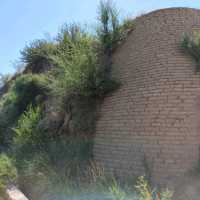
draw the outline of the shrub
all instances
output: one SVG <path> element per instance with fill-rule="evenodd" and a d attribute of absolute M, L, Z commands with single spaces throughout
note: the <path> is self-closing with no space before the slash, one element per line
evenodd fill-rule
<path fill-rule="evenodd" d="M 33 155 L 33 151 L 37 151 L 40 147 L 42 143 L 42 136 L 40 135 L 40 131 L 36 129 L 41 118 L 41 110 L 39 107 L 33 108 L 31 105 L 28 110 L 23 114 L 22 115 L 18 121 L 17 126 L 12 130 L 15 132 L 14 141 L 14 148 L 15 156 L 19 159 L 17 159 L 19 163 L 22 162 L 23 164 L 24 159 L 29 158 Z"/>
<path fill-rule="evenodd" d="M 12 126 L 14 125 L 18 116 L 18 110 L 16 110 L 16 107 L 12 105 L 7 106 L 7 107 L 0 111 L 0 151 L 1 151 L 6 148 L 9 148 L 10 144 L 11 146 L 13 135 Z"/>
<path fill-rule="evenodd" d="M 111 184 L 108 189 L 108 196 L 112 197 L 111 198 L 111 199 L 116 200 L 123 200 L 127 199 L 127 195 L 125 191 L 121 188 L 118 182 L 114 179 L 113 180 Z"/>
<path fill-rule="evenodd" d="M 157 189 L 152 190 L 150 186 L 147 181 L 146 181 L 144 177 L 139 177 L 135 187 L 137 192 L 138 192 L 138 199 L 141 200 L 171 200 L 172 198 L 172 192 L 171 192 L 168 190 L 161 192 L 161 193 L 156 190 Z"/>
<path fill-rule="evenodd" d="M 49 95 L 51 89 L 48 86 L 50 82 L 50 80 L 47 75 L 45 75 L 39 74 L 41 75 L 33 74 L 27 74 L 23 75 L 19 75 L 16 79 L 9 83 L 10 85 L 8 92 L 3 95 L 0 100 L 0 149 L 9 147 L 9 145 L 11 145 L 13 137 L 13 132 L 12 128 L 15 126 L 18 119 L 23 112 L 27 110 L 27 108 L 31 103 L 34 107 L 35 106 L 42 103 L 45 99 L 47 95 Z"/>
<path fill-rule="evenodd" d="M 36 97 L 41 96 L 45 96 L 50 92 L 50 88 L 48 86 L 49 80 L 47 76 L 45 75 L 41 75 L 25 74 L 27 75 L 22 75 L 18 77 L 15 81 L 13 81 L 12 85 L 8 92 L 4 94 L 1 98 L 0 103 L 0 109 L 2 109 L 9 105 L 14 104 L 15 104 L 22 113 L 31 102 L 32 104 L 36 103 Z"/>
<path fill-rule="evenodd" d="M 99 16 L 98 18 L 100 22 L 100 24 L 97 32 L 102 45 L 104 49 L 106 54 L 108 53 L 109 54 L 112 49 L 114 44 L 118 41 L 120 37 L 119 20 L 118 13 L 119 15 L 119 13 L 112 1 L 102 1 L 100 2 L 99 11 Z"/>
<path fill-rule="evenodd" d="M 21 113 L 23 113 L 24 110 L 26 110 L 27 106 L 31 104 L 35 105 L 39 102 L 36 101 L 39 99 L 44 99 L 50 90 L 48 86 L 49 81 L 45 75 L 39 75 L 27 74 L 19 77 L 18 77 L 14 83 L 13 88 L 13 92 L 15 93 L 16 97 L 16 101 L 15 103 Z"/>
<path fill-rule="evenodd" d="M 87 90 L 89 80 L 91 75 L 95 73 L 97 60 L 97 56 L 95 51 L 91 44 L 93 40 L 89 36 L 82 33 L 81 32 L 73 33 L 74 34 L 72 37 L 67 28 L 66 32 L 62 32 L 63 36 L 59 35 L 59 54 L 54 58 L 54 62 L 57 67 L 55 69 L 55 75 L 57 78 L 60 87 L 69 92 L 73 90 L 77 93 L 86 93 L 86 88 Z M 74 30 L 76 28 L 70 27 Z"/>
<path fill-rule="evenodd" d="M 0 190 L 4 189 L 7 185 L 15 182 L 17 178 L 17 173 L 16 169 L 13 164 L 12 160 L 5 154 L 0 154 Z"/>
<path fill-rule="evenodd" d="M 28 110 L 29 111 L 24 112 L 18 121 L 17 127 L 15 128 L 14 129 L 16 135 L 15 136 L 15 143 L 22 145 L 26 143 L 31 144 L 37 144 L 39 135 L 36 132 L 37 125 L 41 118 L 41 110 L 39 107 L 33 108 L 31 105 Z"/>
<path fill-rule="evenodd" d="M 91 155 L 91 147 L 92 143 L 85 138 L 65 137 L 58 138 L 52 138 L 47 140 L 42 144 L 42 148 L 33 149 L 29 146 L 26 147 L 33 150 L 31 151 L 26 149 L 20 152 L 18 156 L 21 160 L 17 164 L 19 171 L 20 181 L 21 187 L 23 187 L 25 191 L 29 191 L 31 193 L 35 196 L 36 195 L 40 198 L 45 194 L 60 195 L 67 192 L 71 193 L 72 188 L 78 187 L 87 180 L 85 176 Z"/>
<path fill-rule="evenodd" d="M 75 23 L 71 24 L 64 24 L 61 29 L 59 33 L 57 34 L 56 41 L 57 45 L 58 53 L 68 57 L 69 60 L 71 56 L 72 55 L 73 57 L 73 51 L 70 50 L 76 47 L 78 49 L 82 48 L 83 46 L 88 47 L 88 43 L 89 43 L 93 42 L 94 38 L 89 34 L 79 25 Z M 70 52 L 72 53 L 71 55 Z"/>
<path fill-rule="evenodd" d="M 27 66 L 26 68 L 30 69 L 31 72 L 39 72 L 46 66 L 51 65 L 51 56 L 55 54 L 56 54 L 56 46 L 53 42 L 49 41 L 42 39 L 44 40 L 36 40 L 31 43 L 24 48 L 21 52 L 22 58 L 21 58 L 24 63 L 28 65 Z"/>
<path fill-rule="evenodd" d="M 3 95 L 0 100 L 0 151 L 4 148 L 9 146 L 11 142 L 13 134 L 11 129 L 12 127 L 15 123 L 19 115 L 19 113 L 18 109 L 15 104 L 16 100 L 16 96 L 14 92 L 10 90 L 9 90 L 7 94 Z"/>
<path fill-rule="evenodd" d="M 48 142 L 46 146 L 46 151 L 45 151 L 48 156 L 51 165 L 56 173 L 58 174 L 60 178 L 64 175 L 68 175 L 67 179 L 71 179 L 71 181 L 76 181 L 76 179 L 81 179 L 81 175 L 83 175 L 84 171 L 86 168 L 88 163 L 91 158 L 92 140 L 85 137 L 76 137 L 70 136 L 72 137 L 61 137 L 54 140 Z"/>
<path fill-rule="evenodd" d="M 181 45 L 190 56 L 194 59 L 197 64 L 197 69 L 199 68 L 200 64 L 200 33 L 196 33 L 190 36 L 188 35 L 184 35 L 182 40 Z"/>
<path fill-rule="evenodd" d="M 76 179 L 83 171 L 88 162 L 91 157 L 91 151 L 92 143 L 89 139 L 81 137 L 73 137 L 75 136 L 67 137 L 55 137 L 47 136 L 42 130 L 38 130 L 38 123 L 41 119 L 41 109 L 38 107 L 34 108 L 31 106 L 20 118 L 17 125 L 14 129 L 15 135 L 13 149 L 17 163 L 16 163 L 22 174 L 30 173 L 32 170 L 40 172 L 48 176 L 52 176 L 52 174 L 48 174 L 50 171 L 56 174 L 58 178 L 62 180 L 67 176 Z M 40 161 L 44 162 L 42 165 Z"/>
<path fill-rule="evenodd" d="M 127 38 L 128 34 L 132 31 L 134 30 L 135 26 L 135 20 L 129 17 L 128 17 L 124 19 L 123 20 L 119 27 L 120 33 L 120 37 L 119 41 L 122 41 Z"/>
<path fill-rule="evenodd" d="M 108 59 L 103 56 L 100 56 L 101 52 L 100 52 L 99 44 L 109 50 L 109 44 L 108 38 L 112 37 L 112 42 L 117 41 L 118 36 L 118 31 L 119 27 L 117 11 L 110 2 L 101 2 L 100 7 L 100 17 L 102 24 L 101 24 L 98 32 L 99 38 L 97 40 L 89 34 L 76 24 L 68 25 L 63 26 L 62 30 L 58 33 L 57 40 L 57 54 L 53 57 L 54 65 L 56 66 L 55 71 L 59 85 L 66 91 L 67 88 L 68 93 L 72 92 L 81 96 L 103 97 L 104 96 L 118 87 L 119 83 L 111 77 L 110 73 L 111 69 L 111 63 L 108 64 L 107 61 L 103 61 L 102 59 Z M 56 85 L 56 90 L 58 87 Z"/>

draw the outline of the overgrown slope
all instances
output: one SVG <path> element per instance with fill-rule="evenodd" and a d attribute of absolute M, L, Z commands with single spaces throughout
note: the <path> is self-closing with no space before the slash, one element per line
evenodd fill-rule
<path fill-rule="evenodd" d="M 76 24 L 64 25 L 57 35 L 56 38 L 50 41 L 45 39 L 33 41 L 21 51 L 21 59 L 25 68 L 21 73 L 19 73 L 12 78 L 3 79 L 2 94 L 0 101 L 0 144 L 1 152 L 9 156 L 18 172 L 18 182 L 25 191 L 30 189 L 34 184 L 41 181 L 49 184 L 58 181 L 62 184 L 69 181 L 73 184 L 78 184 L 81 178 L 89 180 L 88 172 L 87 170 L 92 159 L 91 149 L 92 147 L 92 137 L 94 133 L 98 107 L 105 96 L 118 88 L 120 84 L 118 81 L 113 79 L 111 75 L 111 64 L 110 57 L 116 45 L 128 32 L 132 25 L 131 21 L 127 21 L 123 23 L 119 22 L 117 10 L 108 2 L 101 2 L 99 9 L 99 23 L 97 33 L 92 35 Z M 52 179 L 45 181 L 42 179 Z M 44 186 L 44 191 L 48 187 Z"/>
<path fill-rule="evenodd" d="M 133 199 L 127 196 L 132 194 L 133 188 L 124 188 L 112 177 L 105 177 L 103 169 L 95 164 L 92 159 L 92 155 L 93 135 L 95 131 L 95 123 L 98 116 L 98 108 L 106 95 L 108 95 L 120 87 L 120 83 L 112 77 L 112 68 L 111 57 L 113 52 L 121 42 L 134 27 L 134 21 L 130 20 L 119 21 L 118 12 L 114 6 L 109 2 L 100 2 L 99 13 L 99 20 L 98 27 L 95 34 L 88 33 L 81 27 L 75 24 L 68 25 L 65 24 L 54 40 L 36 40 L 32 42 L 21 51 L 21 59 L 25 67 L 23 71 L 10 78 L 3 79 L 3 86 L 0 94 L 0 190 L 3 190 L 6 185 L 11 183 L 18 184 L 21 189 L 32 199 L 52 199 L 73 196 L 78 192 L 97 192 L 100 190 L 106 192 L 110 199 Z M 145 180 L 141 178 L 136 189 L 140 195 L 134 197 L 143 200 L 156 198 L 162 200 L 167 199 L 170 194 L 163 192 L 163 197 L 158 196 L 157 192 L 152 192 Z"/>

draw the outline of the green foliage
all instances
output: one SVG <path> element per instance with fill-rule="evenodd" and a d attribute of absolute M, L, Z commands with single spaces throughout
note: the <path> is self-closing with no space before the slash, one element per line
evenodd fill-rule
<path fill-rule="evenodd" d="M 111 199 L 116 200 L 125 200 L 127 199 L 127 195 L 125 191 L 121 188 L 119 184 L 116 180 L 117 179 L 113 179 L 112 183 L 111 184 L 108 189 L 109 192 L 108 193 L 111 198 Z"/>
<path fill-rule="evenodd" d="M 130 17 L 125 17 L 127 18 L 123 19 L 122 23 L 120 25 L 120 32 L 122 33 L 124 31 L 129 31 L 134 29 L 135 22 L 134 19 L 133 19 Z"/>
<path fill-rule="evenodd" d="M 13 92 L 15 93 L 16 97 L 16 104 L 21 114 L 26 109 L 28 105 L 33 104 L 34 106 L 37 102 L 38 104 L 37 100 L 45 98 L 45 97 L 50 90 L 48 87 L 48 85 L 49 81 L 45 75 L 40 75 L 26 74 L 28 75 L 23 75 L 16 79 L 13 86 Z"/>
<path fill-rule="evenodd" d="M 21 52 L 22 57 L 22 61 L 26 64 L 27 64 L 27 68 L 31 69 L 32 72 L 40 72 L 44 65 L 47 66 L 51 63 L 51 55 L 54 55 L 56 52 L 56 45 L 52 42 L 44 40 L 35 40 L 24 48 Z"/>
<path fill-rule="evenodd" d="M 7 149 L 8 147 L 9 149 L 12 142 L 13 134 L 12 128 L 14 125 L 17 119 L 18 115 L 18 111 L 14 105 L 10 105 L 0 111 L 0 149 L 1 151 Z"/>
<path fill-rule="evenodd" d="M 127 36 L 130 32 L 134 30 L 135 26 L 135 20 L 129 17 L 128 17 L 124 19 L 123 20 L 120 25 L 119 27 L 120 33 L 120 39 L 118 40 L 122 41 L 127 38 Z"/>
<path fill-rule="evenodd" d="M 13 134 L 13 130 L 11 129 L 15 126 L 18 119 L 23 112 L 26 111 L 27 107 L 31 104 L 34 106 L 42 103 L 46 96 L 50 91 L 48 87 L 49 80 L 48 79 L 45 75 L 38 75 L 29 74 L 25 75 L 22 75 L 18 77 L 14 82 L 13 80 L 13 84 L 7 93 L 1 98 L 0 103 L 0 145 L 7 146 L 12 142 Z"/>
<path fill-rule="evenodd" d="M 61 31 L 58 35 L 58 53 L 56 57 L 54 57 L 54 62 L 57 67 L 54 72 L 59 82 L 59 86 L 65 90 L 69 91 L 75 91 L 80 94 L 84 94 L 87 89 L 89 83 L 89 79 L 93 77 L 90 76 L 94 75 L 96 69 L 97 57 L 96 53 L 92 45 L 93 39 L 89 36 L 78 29 L 76 25 L 67 27 Z"/>
<path fill-rule="evenodd" d="M 0 190 L 1 190 L 7 186 L 7 185 L 15 182 L 17 178 L 17 173 L 16 169 L 13 164 L 12 160 L 5 154 L 0 154 Z"/>
<path fill-rule="evenodd" d="M 59 95 L 63 100 L 66 110 L 72 117 L 72 125 L 77 131 L 81 130 L 87 132 L 92 132 L 95 126 L 96 110 L 100 101 L 108 94 L 119 87 L 119 82 L 112 78 L 111 73 L 111 64 L 109 56 L 112 45 L 118 41 L 123 30 L 130 28 L 131 21 L 121 24 L 119 22 L 118 12 L 113 3 L 109 1 L 105 2 L 101 1 L 99 11 L 99 18 L 101 25 L 99 26 L 98 37 L 95 37 L 83 30 L 80 26 L 75 24 L 69 25 L 64 25 L 55 39 L 51 41 L 43 40 L 36 40 L 26 46 L 22 52 L 22 60 L 26 67 L 25 72 L 39 72 L 45 66 L 54 66 L 53 70 L 47 74 L 43 75 L 32 75 L 34 74 L 19 75 L 17 79 L 12 81 L 12 85 L 7 94 L 3 96 L 0 102 L 0 116 L 2 116 L 0 120 L 0 134 L 3 140 L 4 137 L 12 138 L 11 130 L 15 125 L 17 120 L 30 104 L 34 106 L 40 104 L 44 100 L 46 96 L 54 95 L 55 96 Z M 53 88 L 53 92 L 50 91 L 49 87 Z"/>
<path fill-rule="evenodd" d="M 47 136 L 43 131 L 38 129 L 38 124 L 41 119 L 41 109 L 38 107 L 34 108 L 31 106 L 20 118 L 17 125 L 14 129 L 15 135 L 13 147 L 13 151 L 16 159 L 16 163 L 20 173 L 21 177 L 27 180 L 31 181 L 34 177 L 36 173 L 42 174 L 42 178 L 47 177 L 52 179 L 51 181 L 57 177 L 57 180 L 63 181 L 67 178 L 75 181 L 77 176 L 78 179 L 84 171 L 85 167 L 89 161 L 91 157 L 91 152 L 92 142 L 86 138 L 74 137 L 59 137 Z"/>
<path fill-rule="evenodd" d="M 64 182 L 66 178 L 66 180 L 77 183 L 77 180 L 80 180 L 83 175 L 86 168 L 91 158 L 91 152 L 92 144 L 93 144 L 92 140 L 84 137 L 75 137 L 71 136 L 73 137 L 60 137 L 54 140 L 52 140 L 46 143 L 45 154 L 47 155 L 49 162 L 49 167 L 50 165 L 52 170 L 53 169 L 56 174 L 57 178 L 58 178 Z"/>
<path fill-rule="evenodd" d="M 31 104 L 35 105 L 40 100 L 44 99 L 45 96 L 50 92 L 50 88 L 48 87 L 49 81 L 49 80 L 46 75 L 41 75 L 25 74 L 27 75 L 22 75 L 18 77 L 15 81 L 13 81 L 12 85 L 8 92 L 1 97 L 0 104 L 0 110 L 5 110 L 5 109 L 10 106 L 15 107 L 21 115 L 23 112 L 27 107 L 27 106 Z"/>
<path fill-rule="evenodd" d="M 53 179 L 50 181 L 64 181 L 67 179 L 73 182 L 78 181 L 75 179 L 80 179 L 83 174 L 86 167 L 91 157 L 91 153 L 92 141 L 86 138 L 64 137 L 53 138 L 49 139 L 45 138 L 45 143 L 40 141 L 44 140 L 42 135 L 39 142 L 40 143 L 36 145 L 37 138 L 36 137 L 34 145 L 30 144 L 30 140 L 34 142 L 34 139 L 29 139 L 29 141 L 25 144 L 25 141 L 18 141 L 17 149 L 17 156 L 20 160 L 17 163 L 21 172 L 30 177 L 31 173 L 34 172 L 41 173 L 47 177 Z M 22 150 L 22 145 L 24 146 Z M 35 146 L 38 146 L 36 149 Z M 33 175 L 36 173 L 31 174 Z M 25 149 L 24 147 L 26 145 Z"/>
<path fill-rule="evenodd" d="M 92 132 L 94 129 L 96 110 L 98 99 L 102 99 L 106 95 L 117 88 L 118 88 L 119 84 L 116 80 L 112 79 L 110 75 L 106 71 L 107 66 L 104 65 L 103 62 L 99 62 L 98 49 L 95 47 L 96 41 L 94 38 L 82 31 L 80 27 L 74 24 L 70 26 L 65 26 L 58 35 L 57 39 L 58 43 L 58 54 L 54 58 L 54 66 L 57 66 L 52 73 L 56 80 L 53 83 L 52 88 L 54 88 L 54 93 L 59 95 L 65 97 L 65 102 L 67 110 L 72 117 L 72 124 L 76 131 L 87 131 Z"/>
<path fill-rule="evenodd" d="M 10 88 L 0 101 L 0 145 L 8 144 L 15 159 L 15 163 L 18 169 L 20 184 L 24 187 L 34 187 L 38 183 L 40 188 L 55 188 L 56 185 L 58 190 L 67 186 L 67 191 L 76 187 L 80 188 L 85 182 L 92 185 L 94 180 L 88 180 L 88 174 L 95 174 L 89 171 L 88 166 L 92 157 L 91 153 L 92 145 L 92 137 L 90 138 L 95 129 L 96 113 L 99 104 L 104 97 L 119 87 L 119 82 L 111 76 L 112 64 L 110 58 L 114 46 L 125 36 L 124 31 L 132 26 L 131 20 L 120 23 L 117 10 L 111 2 L 100 2 L 99 15 L 100 25 L 98 31 L 98 37 L 92 35 L 83 30 L 80 26 L 75 24 L 64 26 L 53 41 L 41 40 L 37 40 L 26 46 L 21 53 L 23 62 L 26 66 L 25 73 L 19 74 L 16 79 L 10 83 Z M 71 130 L 60 137 L 60 133 L 48 133 L 41 129 L 43 114 L 48 118 L 48 113 L 43 113 L 43 102 L 53 96 L 54 97 L 62 100 L 60 104 L 60 111 L 67 112 L 66 116 L 69 116 Z M 117 182 L 112 182 L 107 193 L 115 199 L 124 199 L 125 193 Z M 53 66 L 50 71 L 44 74 L 36 74 L 42 72 L 48 66 Z M 102 179 L 96 176 L 91 179 Z"/>
<path fill-rule="evenodd" d="M 112 52 L 113 49 L 117 46 L 120 41 L 126 38 L 128 33 L 134 28 L 134 20 L 130 18 L 127 18 L 123 20 L 121 20 L 120 21 L 119 12 L 115 5 L 112 1 L 108 0 L 104 1 L 100 1 L 99 11 L 98 14 L 99 26 L 97 30 L 97 32 L 99 39 L 104 51 L 104 54 L 108 54 L 110 56 Z"/>
<path fill-rule="evenodd" d="M 14 142 L 16 146 L 17 144 L 17 148 L 20 148 L 20 151 L 23 152 L 21 148 L 24 148 L 28 149 L 33 146 L 37 146 L 38 147 L 41 142 L 40 140 L 41 138 L 40 133 L 37 129 L 37 126 L 41 118 L 41 110 L 39 107 L 33 108 L 31 105 L 28 110 L 23 113 L 18 121 L 16 128 L 13 129 L 15 133 Z"/>
<path fill-rule="evenodd" d="M 138 182 L 137 180 L 137 185 L 135 187 L 138 192 L 139 196 L 139 200 L 153 200 L 153 194 L 150 187 L 148 183 L 144 178 L 145 177 L 139 177 Z"/>
<path fill-rule="evenodd" d="M 120 38 L 119 21 L 118 15 L 119 13 L 112 1 L 102 1 L 100 2 L 99 11 L 99 16 L 98 18 L 100 22 L 100 25 L 98 31 L 98 35 L 105 51 L 108 52 L 112 50 L 113 46 L 119 39 Z"/>
<path fill-rule="evenodd" d="M 188 35 L 184 35 L 181 43 L 182 46 L 189 55 L 193 57 L 193 58 L 197 64 L 198 69 L 200 65 L 200 33 L 196 33 L 190 36 Z"/>
<path fill-rule="evenodd" d="M 8 146 L 11 142 L 13 134 L 12 130 L 11 130 L 13 125 L 14 125 L 19 115 L 19 113 L 18 109 L 15 104 L 16 98 L 16 96 L 14 92 L 12 91 L 10 91 L 2 97 L 0 101 L 0 146 L 1 148 L 8 147 Z"/>
<path fill-rule="evenodd" d="M 160 200 L 171 200 L 173 196 L 173 192 L 169 191 L 171 190 L 166 189 L 166 190 L 160 193 Z"/>
<path fill-rule="evenodd" d="M 21 186 L 25 188 L 25 190 L 33 190 L 34 195 L 38 195 L 38 198 L 34 198 L 36 199 L 40 198 L 45 194 L 60 195 L 67 192 L 68 194 L 72 192 L 72 188 L 79 187 L 81 183 L 84 183 L 86 177 L 85 175 L 88 164 L 91 157 L 91 152 L 92 142 L 85 138 L 63 137 L 58 138 L 46 140 L 46 142 L 42 144 L 42 148 L 33 149 L 29 146 L 30 149 L 32 149 L 32 153 L 31 153 L 26 156 L 22 154 L 27 154 L 27 150 L 22 153 L 20 159 L 21 159 L 17 164 L 19 171 L 20 180 Z"/>
<path fill-rule="evenodd" d="M 90 49 L 94 39 L 91 35 L 84 31 L 84 29 L 79 25 L 74 23 L 72 24 L 64 24 L 61 29 L 56 38 L 57 46 L 59 53 L 57 53 L 61 56 L 67 57 L 67 59 L 69 59 L 74 56 L 73 55 L 74 49 L 77 48 L 78 50 L 83 49 L 83 47 L 87 48 L 88 46 Z M 72 53 L 71 51 L 72 49 Z"/>
<path fill-rule="evenodd" d="M 1 109 L 15 102 L 16 100 L 16 94 L 11 90 L 10 90 L 2 96 L 0 100 L 0 109 Z"/>
<path fill-rule="evenodd" d="M 161 192 L 157 192 L 157 190 L 152 190 L 150 186 L 147 181 L 146 181 L 144 177 L 139 177 L 135 187 L 137 192 L 138 192 L 138 200 L 171 200 L 172 198 L 172 192 L 170 192 L 167 188 L 167 190 L 160 193 Z"/>

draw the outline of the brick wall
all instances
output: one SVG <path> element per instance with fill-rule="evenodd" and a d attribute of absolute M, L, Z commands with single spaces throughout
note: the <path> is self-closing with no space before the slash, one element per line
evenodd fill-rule
<path fill-rule="evenodd" d="M 100 114 L 97 124 L 94 149 L 94 159 L 102 164 L 107 172 L 111 171 L 123 176 L 129 175 L 133 175 L 137 176 L 145 173 L 150 176 L 155 183 L 159 183 L 165 180 L 170 180 L 191 170 L 198 165 L 199 159 L 200 130 L 198 127 L 200 120 L 200 73 L 195 71 L 195 64 L 192 58 L 183 52 L 180 47 L 180 43 L 183 33 L 200 30 L 200 10 L 184 8 L 173 8 L 155 11 L 137 18 L 135 30 L 129 35 L 127 39 L 116 51 L 113 56 L 113 76 L 115 76 L 121 81 L 122 85 L 120 89 L 106 98 L 101 107 Z"/>

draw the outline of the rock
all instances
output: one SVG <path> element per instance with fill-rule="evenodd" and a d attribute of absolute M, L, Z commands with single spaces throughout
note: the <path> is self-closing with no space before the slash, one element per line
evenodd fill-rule
<path fill-rule="evenodd" d="M 8 200 L 28 200 L 27 196 L 26 198 L 25 196 L 18 188 L 12 185 L 12 186 L 7 187 L 6 191 L 6 195 Z"/>

